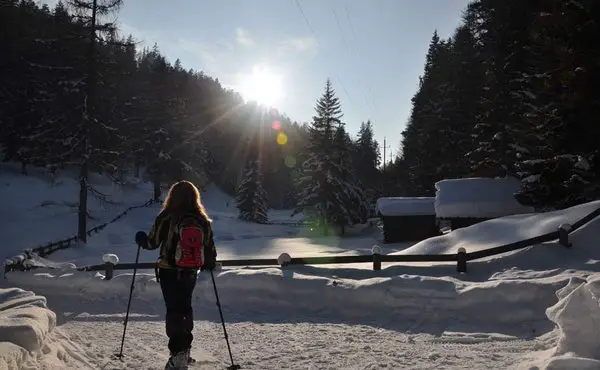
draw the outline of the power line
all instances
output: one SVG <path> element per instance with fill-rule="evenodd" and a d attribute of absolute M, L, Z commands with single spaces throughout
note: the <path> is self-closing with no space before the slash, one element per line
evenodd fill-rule
<path fill-rule="evenodd" d="M 303 17 L 305 22 L 309 28 L 309 29 L 315 38 L 318 44 L 319 42 L 316 33 L 312 27 L 298 0 L 294 0 L 296 4 L 296 5 Z"/>
<path fill-rule="evenodd" d="M 358 55 L 356 47 L 350 47 L 346 39 L 345 34 L 342 29 L 337 13 L 334 6 L 330 4 L 330 8 L 332 12 L 338 28 L 342 37 L 343 42 L 347 49 L 351 49 Z M 362 86 L 366 104 L 371 111 L 373 110 L 373 106 L 370 102 L 364 87 L 364 83 L 363 83 L 359 73 L 356 74 L 359 84 Z M 351 28 L 353 29 L 352 25 L 350 24 Z M 356 42 L 356 38 L 354 41 Z"/>
<path fill-rule="evenodd" d="M 343 4 L 344 12 L 350 28 L 354 42 L 353 43 L 354 46 L 353 49 L 359 59 L 360 59 L 361 55 L 359 48 L 357 46 L 357 39 L 355 29 L 353 25 L 352 19 L 347 8 L 346 4 Z M 372 96 L 372 92 L 370 84 L 365 84 L 362 80 L 359 74 L 359 83 L 364 86 L 366 85 L 366 88 L 369 94 L 365 94 L 370 109 L 375 109 L 375 101 L 368 98 Z"/>
<path fill-rule="evenodd" d="M 318 44 L 321 45 L 318 38 L 317 34 L 309 21 L 307 16 L 306 15 L 299 2 L 299 0 L 294 0 L 294 1 L 304 20 L 313 36 Z M 350 102 L 351 105 L 353 101 L 353 100 L 339 77 L 334 72 L 334 76 L 340 85 L 347 96 Z"/>
<path fill-rule="evenodd" d="M 349 47 L 347 40 L 346 40 L 344 32 L 342 30 L 340 22 L 334 7 L 330 2 L 330 8 L 332 12 L 336 22 L 338 28 L 342 37 L 344 43 L 346 47 Z"/>

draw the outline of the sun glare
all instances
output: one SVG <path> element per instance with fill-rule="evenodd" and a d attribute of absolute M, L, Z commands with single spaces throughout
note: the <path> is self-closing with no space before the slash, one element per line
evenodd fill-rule
<path fill-rule="evenodd" d="M 279 102 L 283 95 L 282 78 L 281 76 L 270 71 L 267 68 L 254 66 L 251 74 L 242 76 L 238 84 L 242 97 L 247 101 L 255 101 L 260 104 L 271 106 Z"/>

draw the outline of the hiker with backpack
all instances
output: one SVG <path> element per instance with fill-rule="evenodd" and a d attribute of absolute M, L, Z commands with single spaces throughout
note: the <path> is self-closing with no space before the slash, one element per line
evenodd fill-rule
<path fill-rule="evenodd" d="M 190 181 L 179 181 L 170 188 L 162 208 L 153 225 L 142 248 L 149 250 L 160 248 L 160 256 L 157 262 L 156 274 L 161 288 L 166 307 L 166 333 L 169 338 L 168 346 L 171 355 L 164 369 L 186 369 L 188 364 L 194 360 L 190 358 L 193 324 L 192 294 L 196 284 L 198 270 L 214 270 L 217 255 L 213 237 L 211 222 L 201 201 L 199 190 Z"/>

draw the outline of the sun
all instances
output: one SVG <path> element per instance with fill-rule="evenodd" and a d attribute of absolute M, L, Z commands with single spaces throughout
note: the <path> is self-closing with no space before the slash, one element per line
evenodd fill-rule
<path fill-rule="evenodd" d="M 283 96 L 282 76 L 274 73 L 265 67 L 254 66 L 251 74 L 242 75 L 238 84 L 240 92 L 245 101 L 255 101 L 260 104 L 265 105 L 272 106 L 280 101 Z"/>

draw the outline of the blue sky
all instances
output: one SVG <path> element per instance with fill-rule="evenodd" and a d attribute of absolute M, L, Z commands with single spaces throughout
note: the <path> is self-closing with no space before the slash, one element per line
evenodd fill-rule
<path fill-rule="evenodd" d="M 461 15 L 469 0 L 186 0 L 125 0 L 125 4 L 117 16 L 122 30 L 150 46 L 156 42 L 165 56 L 172 61 L 179 57 L 184 67 L 203 71 L 219 80 L 228 87 L 243 88 L 244 77 L 251 73 L 254 66 L 263 67 L 280 76 L 280 85 L 284 96 L 277 100 L 273 105 L 293 120 L 310 121 L 314 113 L 315 103 L 323 91 L 325 81 L 329 76 L 341 102 L 347 129 L 352 135 L 356 134 L 361 122 L 369 119 L 374 123 L 376 139 L 383 145 L 384 135 L 393 152 L 398 150 L 402 131 L 410 114 L 411 98 L 416 91 L 419 77 L 422 73 L 428 44 L 435 28 L 441 37 L 449 37 L 460 22 Z"/>

